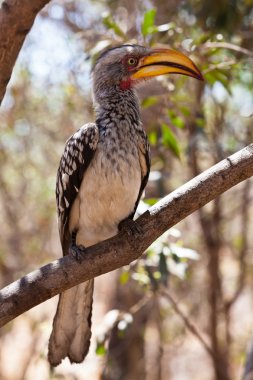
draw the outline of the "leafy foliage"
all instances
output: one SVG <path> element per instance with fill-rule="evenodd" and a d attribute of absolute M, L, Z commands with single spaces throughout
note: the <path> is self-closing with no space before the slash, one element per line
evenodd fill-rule
<path fill-rule="evenodd" d="M 153 33 L 156 29 L 154 24 L 155 20 L 156 13 L 156 9 L 151 9 L 145 12 L 147 13 L 144 14 L 143 21 L 141 27 L 141 31 L 144 38 L 148 35 Z"/>

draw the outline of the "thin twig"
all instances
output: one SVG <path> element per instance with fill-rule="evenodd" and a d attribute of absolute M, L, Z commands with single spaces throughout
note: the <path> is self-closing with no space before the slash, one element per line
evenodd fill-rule
<path fill-rule="evenodd" d="M 228 60 L 230 61 L 221 62 L 217 64 L 213 64 L 208 67 L 207 69 L 202 71 L 203 75 L 204 75 L 215 70 L 220 69 L 224 69 L 224 68 L 228 69 L 232 66 L 238 63 L 234 60 Z"/>
<path fill-rule="evenodd" d="M 178 305 L 179 303 L 176 301 L 174 299 L 168 291 L 163 289 L 159 291 L 160 294 L 168 300 L 176 314 L 179 315 L 182 320 L 189 331 L 197 338 L 204 348 L 208 354 L 209 355 L 213 358 L 214 358 L 214 354 L 210 346 L 206 343 L 204 339 L 201 335 L 200 333 L 194 325 L 190 320 L 188 316 L 187 317 Z"/>
<path fill-rule="evenodd" d="M 209 41 L 204 44 L 201 46 L 208 49 L 213 48 L 222 48 L 235 51 L 246 55 L 249 57 L 253 58 L 253 52 L 247 49 L 231 43 L 225 42 L 211 42 Z"/>

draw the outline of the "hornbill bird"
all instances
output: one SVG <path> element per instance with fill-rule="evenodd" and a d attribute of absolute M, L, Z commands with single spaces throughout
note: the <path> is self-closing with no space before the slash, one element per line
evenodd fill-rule
<path fill-rule="evenodd" d="M 135 91 L 135 86 L 149 78 L 168 73 L 177 73 L 203 80 L 202 75 L 193 62 L 185 55 L 170 49 L 152 49 L 137 45 L 128 44 L 112 48 L 102 53 L 92 69 L 93 97 L 96 115 L 96 122 L 86 124 L 68 139 L 58 168 L 56 190 L 59 231 L 63 254 L 72 253 L 78 261 L 85 253 L 85 248 L 116 235 L 119 229 L 124 229 L 129 233 L 140 233 L 136 227 L 133 217 L 144 189 L 147 183 L 150 169 L 150 155 L 148 141 L 140 119 L 139 103 Z M 71 362 L 79 363 L 83 361 L 89 350 L 91 334 L 91 318 L 94 281 L 93 279 L 63 292 L 60 296 L 49 342 L 48 358 L 51 365 L 56 366 L 67 356 Z"/>

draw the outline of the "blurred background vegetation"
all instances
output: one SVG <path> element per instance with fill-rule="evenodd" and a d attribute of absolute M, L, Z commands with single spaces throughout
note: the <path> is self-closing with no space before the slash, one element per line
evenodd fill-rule
<path fill-rule="evenodd" d="M 1 235 L 0 250 L 0 283 L 2 287 L 39 266 L 58 257 L 61 253 L 57 229 L 54 190 L 57 167 L 66 139 L 83 124 L 94 119 L 90 89 L 90 70 L 92 63 L 101 50 L 112 45 L 132 42 L 151 46 L 164 45 L 183 51 L 194 59 L 204 74 L 205 83 L 199 83 L 193 79 L 175 76 L 162 77 L 148 83 L 138 91 L 142 106 L 142 119 L 152 147 L 152 171 L 145 198 L 140 207 L 140 213 L 154 202 L 213 164 L 252 142 L 253 88 L 253 0 L 190 1 L 174 0 L 167 1 L 85 0 L 53 0 L 37 18 L 19 57 L 0 115 L 0 210 Z M 252 181 L 248 180 L 232 189 L 224 195 L 186 219 L 156 242 L 141 259 L 130 266 L 97 279 L 93 321 L 93 343 L 88 357 L 82 365 L 71 365 L 66 361 L 51 373 L 46 360 L 47 344 L 56 305 L 56 298 L 31 310 L 2 329 L 0 333 L 0 380 L 86 379 L 121 380 L 229 380 L 241 378 L 248 345 L 253 340 L 252 215 Z"/>

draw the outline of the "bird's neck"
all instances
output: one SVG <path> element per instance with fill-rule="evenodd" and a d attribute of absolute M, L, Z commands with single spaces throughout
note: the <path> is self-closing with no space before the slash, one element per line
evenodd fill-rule
<path fill-rule="evenodd" d="M 140 129 L 141 127 L 139 102 L 136 93 L 132 88 L 124 90 L 118 87 L 115 87 L 105 92 L 98 97 L 95 98 L 96 123 L 103 128 L 119 127 L 122 123 L 128 124 L 129 128 Z"/>

